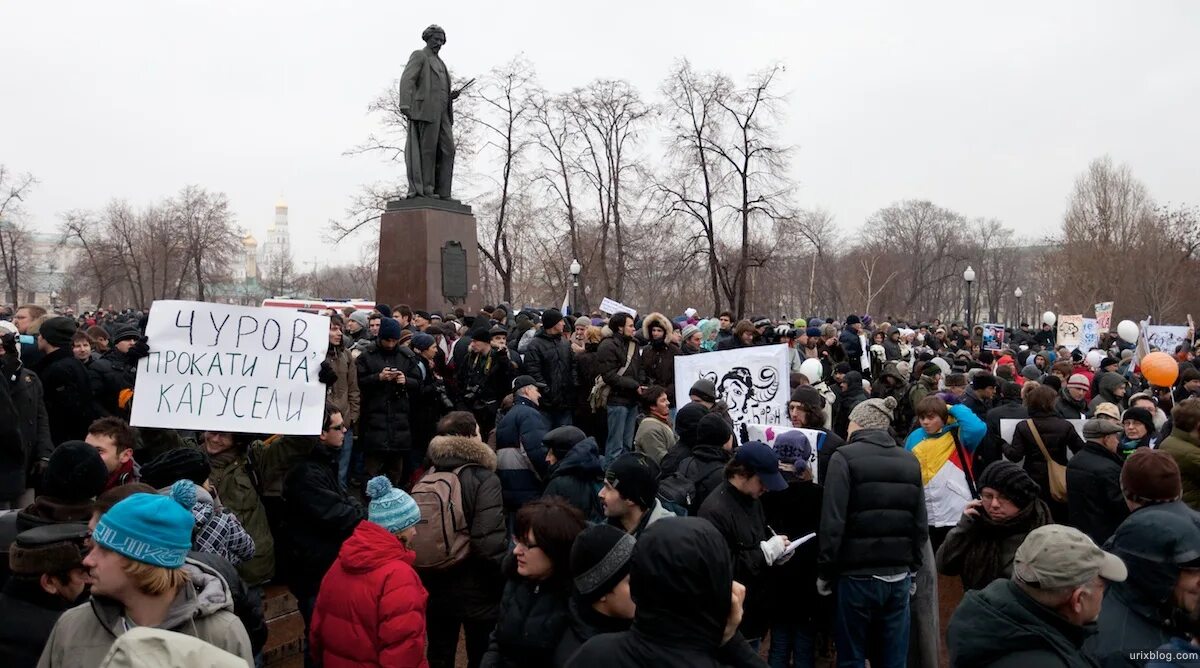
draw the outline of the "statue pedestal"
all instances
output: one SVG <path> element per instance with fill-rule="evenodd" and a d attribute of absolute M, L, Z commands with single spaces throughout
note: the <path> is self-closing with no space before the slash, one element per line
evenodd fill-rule
<path fill-rule="evenodd" d="M 415 309 L 446 313 L 461 305 L 468 314 L 477 313 L 481 307 L 476 223 L 470 207 L 455 201 L 420 197 L 390 201 L 381 219 L 376 300 L 394 307 L 404 303 Z"/>

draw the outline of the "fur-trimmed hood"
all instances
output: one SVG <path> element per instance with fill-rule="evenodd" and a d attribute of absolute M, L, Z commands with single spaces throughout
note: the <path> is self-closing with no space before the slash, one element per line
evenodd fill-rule
<path fill-rule="evenodd" d="M 434 437 L 431 441 L 427 453 L 429 459 L 435 467 L 441 470 L 451 469 L 466 464 L 477 464 L 492 471 L 496 471 L 497 465 L 496 453 L 487 445 L 477 439 L 458 436 L 447 435 Z"/>
<path fill-rule="evenodd" d="M 646 343 L 651 341 L 649 330 L 651 325 L 656 324 L 662 328 L 668 337 L 675 327 L 665 315 L 655 312 L 646 316 L 643 321 L 641 331 Z"/>

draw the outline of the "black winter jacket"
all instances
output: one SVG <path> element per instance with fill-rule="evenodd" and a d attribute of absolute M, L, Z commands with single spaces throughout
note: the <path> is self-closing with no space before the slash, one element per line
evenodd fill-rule
<path fill-rule="evenodd" d="M 428 461 L 437 471 L 449 471 L 467 464 L 459 473 L 464 515 L 470 527 L 470 549 L 466 560 L 448 569 L 440 571 L 423 570 L 419 575 L 430 594 L 427 614 L 476 621 L 487 621 L 496 619 L 503 583 L 499 566 L 507 551 L 507 537 L 500 482 L 496 474 L 496 455 L 487 445 L 478 440 L 457 436 L 438 436 L 431 441 L 427 454 Z"/>
<path fill-rule="evenodd" d="M 588 604 L 573 595 L 568 604 L 569 622 L 555 651 L 553 662 L 553 666 L 567 666 L 568 662 L 585 642 L 600 634 L 624 632 L 629 630 L 632 620 L 616 618 L 600 614 Z"/>
<path fill-rule="evenodd" d="M 586 642 L 569 664 L 573 668 L 675 668 L 760 667 L 765 665 L 740 634 L 721 646 L 722 635 L 729 609 L 729 592 L 733 578 L 733 563 L 724 538 L 712 524 L 699 518 L 668 518 L 652 524 L 639 539 L 632 560 L 630 586 L 638 606 L 630 631 L 599 635 Z"/>
<path fill-rule="evenodd" d="M 8 668 L 34 668 L 37 664 L 51 632 L 62 613 L 76 604 L 44 591 L 35 580 L 9 579 L 0 595 L 0 619 L 6 620 L 0 627 L 0 664 Z"/>
<path fill-rule="evenodd" d="M 636 342 L 615 333 L 610 337 L 601 341 L 597 350 L 595 363 L 597 372 L 611 389 L 608 401 L 611 405 L 624 406 L 636 406 L 638 402 L 638 388 L 646 383 Z M 630 347 L 632 347 L 632 357 L 624 373 L 619 375 L 620 369 L 625 366 Z"/>
<path fill-rule="evenodd" d="M 604 521 L 603 507 L 597 495 L 602 484 L 603 468 L 598 451 L 598 446 L 594 438 L 588 437 L 576 444 L 572 448 L 550 471 L 550 479 L 542 496 L 556 495 L 564 498 L 581 511 L 588 522 L 599 523 Z"/>
<path fill-rule="evenodd" d="M 839 575 L 893 575 L 918 571 L 928 530 L 920 464 L 914 455 L 898 445 L 886 430 L 859 429 L 834 453 L 825 479 L 819 544 L 818 570 L 820 577 L 828 581 Z"/>
<path fill-rule="evenodd" d="M 1002 419 L 1028 419 L 1028 410 L 1020 401 L 1001 398 L 987 413 L 984 419 L 987 426 L 987 432 L 982 442 L 977 446 L 973 455 L 973 465 L 972 470 L 979 474 L 990 464 L 1001 459 L 1003 454 L 1004 442 L 1001 436 L 1000 424 Z"/>
<path fill-rule="evenodd" d="M 1051 497 L 1047 464 L 1026 422 L 1017 423 L 1011 443 L 1003 447 L 1004 456 L 1011 461 L 1023 460 L 1022 467 L 1041 488 L 1041 497 L 1051 509 L 1057 523 L 1066 522 L 1066 505 L 1055 501 Z M 1083 442 L 1073 425 L 1061 417 L 1042 413 L 1033 413 L 1031 417 L 1050 456 L 1058 463 L 1066 466 L 1068 462 L 1068 451 L 1072 453 L 1078 452 L 1083 446 Z"/>
<path fill-rule="evenodd" d="M 849 364 L 852 371 L 861 371 L 861 358 L 864 353 L 861 340 L 858 333 L 851 329 L 846 327 L 839 336 L 839 342 L 846 356 L 846 360 Z"/>
<path fill-rule="evenodd" d="M 816 590 L 816 573 L 818 542 L 814 539 L 799 547 L 786 563 L 773 567 L 768 571 L 767 606 L 768 616 L 772 623 L 789 622 L 807 622 L 821 624 L 832 617 L 831 598 L 819 596 Z M 794 541 L 819 530 L 823 489 L 810 481 L 790 480 L 787 490 L 765 494 L 761 499 L 768 526 Z"/>
<path fill-rule="evenodd" d="M 675 471 L 694 483 L 693 508 L 688 509 L 692 514 L 703 505 L 704 501 L 724 482 L 724 466 L 732 457 L 732 453 L 717 445 L 696 445 L 689 456 L 682 459 Z"/>
<path fill-rule="evenodd" d="M 1123 461 L 1120 455 L 1109 451 L 1100 444 L 1088 441 L 1067 465 L 1068 507 L 1070 525 L 1085 533 L 1098 545 L 1103 545 L 1130 513 L 1121 490 L 1120 479 Z"/>
<path fill-rule="evenodd" d="M 305 594 L 315 594 L 325 573 L 336 559 L 340 546 L 366 516 L 363 506 L 339 483 L 337 472 L 337 459 L 340 452 L 317 443 L 306 457 L 292 468 L 284 478 L 283 497 L 286 509 L 285 518 L 286 545 L 293 572 L 292 590 Z"/>
<path fill-rule="evenodd" d="M 761 501 L 743 493 L 727 481 L 723 481 L 700 506 L 699 517 L 710 521 L 724 537 L 733 560 L 734 579 L 746 586 L 747 591 L 744 606 L 744 617 L 739 629 L 746 638 L 762 638 L 770 621 L 766 616 L 767 572 L 770 566 L 760 546 L 761 542 L 770 539 L 773 534 L 768 526 Z"/>
<path fill-rule="evenodd" d="M 356 445 L 361 442 L 364 452 L 386 452 L 405 451 L 411 449 L 412 439 L 409 419 L 410 409 L 410 394 L 415 394 L 419 390 L 420 378 L 411 374 L 411 359 L 402 353 L 399 345 L 390 352 L 377 345 L 357 357 L 357 375 L 360 391 L 360 413 Z M 380 381 L 380 372 L 389 367 L 405 372 L 405 382 Z"/>
<path fill-rule="evenodd" d="M 0 376 L 0 430 L 3 434 L 0 439 L 0 499 L 14 499 L 22 494 L 32 483 L 32 475 L 39 460 L 48 459 L 54 447 L 51 440 L 49 423 L 41 382 L 36 373 L 20 367 L 12 383 L 7 376 Z"/>
<path fill-rule="evenodd" d="M 647 384 L 655 384 L 665 388 L 672 408 L 676 405 L 675 388 L 675 376 L 674 363 L 675 357 L 682 354 L 678 346 L 672 343 L 660 342 L 661 343 L 652 342 L 642 348 L 641 357 L 642 367 L 645 373 Z"/>
<path fill-rule="evenodd" d="M 569 622 L 568 604 L 572 589 L 569 578 L 565 576 L 543 581 L 532 581 L 516 573 L 516 558 L 511 554 L 507 554 L 502 569 L 506 577 L 498 620 L 489 640 L 489 645 L 481 663 L 481 668 L 549 668 L 553 666 L 555 653 Z"/>
<path fill-rule="evenodd" d="M 1029 668 L 1038 667 L 1087 668 L 1097 665 L 1082 650 L 1083 642 L 1096 632 L 1096 625 L 1076 626 L 1052 610 L 1041 605 L 1027 595 L 1010 579 L 999 579 L 982 589 L 967 592 L 948 623 L 947 642 L 951 666 L 967 666 L 983 668 Z"/>
<path fill-rule="evenodd" d="M 845 440 L 840 436 L 832 431 L 825 429 L 817 429 L 824 433 L 824 438 L 819 445 L 817 456 L 818 473 L 817 482 L 822 485 L 827 474 L 830 459 L 835 451 L 845 444 Z"/>
<path fill-rule="evenodd" d="M 547 388 L 540 401 L 545 410 L 564 410 L 574 407 L 576 379 L 577 374 L 574 357 L 570 344 L 564 336 L 549 336 L 543 331 L 539 331 L 528 344 L 523 354 L 523 360 L 525 372 Z"/>
<path fill-rule="evenodd" d="M 71 348 L 61 348 L 42 357 L 34 366 L 32 370 L 37 373 L 42 383 L 52 442 L 56 446 L 68 440 L 83 440 L 86 436 L 88 427 L 99 415 L 91 390 L 91 382 L 86 369 L 81 362 L 73 357 Z"/>

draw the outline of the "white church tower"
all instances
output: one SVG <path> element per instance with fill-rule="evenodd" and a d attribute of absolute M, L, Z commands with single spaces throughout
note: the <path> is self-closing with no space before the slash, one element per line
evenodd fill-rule
<path fill-rule="evenodd" d="M 260 278 L 265 282 L 270 281 L 270 277 L 281 272 L 280 262 L 291 264 L 292 260 L 290 248 L 290 235 L 288 225 L 288 205 L 281 196 L 275 204 L 275 215 L 273 223 L 268 227 L 266 242 L 259 247 L 258 271 Z M 288 265 L 282 273 L 290 276 L 292 267 Z"/>

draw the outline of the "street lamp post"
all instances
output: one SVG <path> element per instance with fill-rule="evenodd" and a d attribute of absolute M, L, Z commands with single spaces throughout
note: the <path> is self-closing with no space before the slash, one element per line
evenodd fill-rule
<path fill-rule="evenodd" d="M 1018 287 L 1014 290 L 1014 294 L 1016 301 L 1016 313 L 1017 327 L 1021 326 L 1020 325 L 1021 319 L 1021 312 L 1020 305 L 1023 294 L 1022 288 Z"/>
<path fill-rule="evenodd" d="M 572 295 L 571 310 L 573 315 L 577 315 L 578 305 L 578 278 L 583 268 L 577 259 L 573 259 L 570 265 L 569 271 L 572 277 Z"/>
<path fill-rule="evenodd" d="M 966 324 L 969 335 L 973 335 L 972 307 L 971 292 L 972 284 L 976 276 L 974 271 L 969 265 L 964 272 L 963 277 L 966 283 L 967 288 L 966 293 Z"/>

